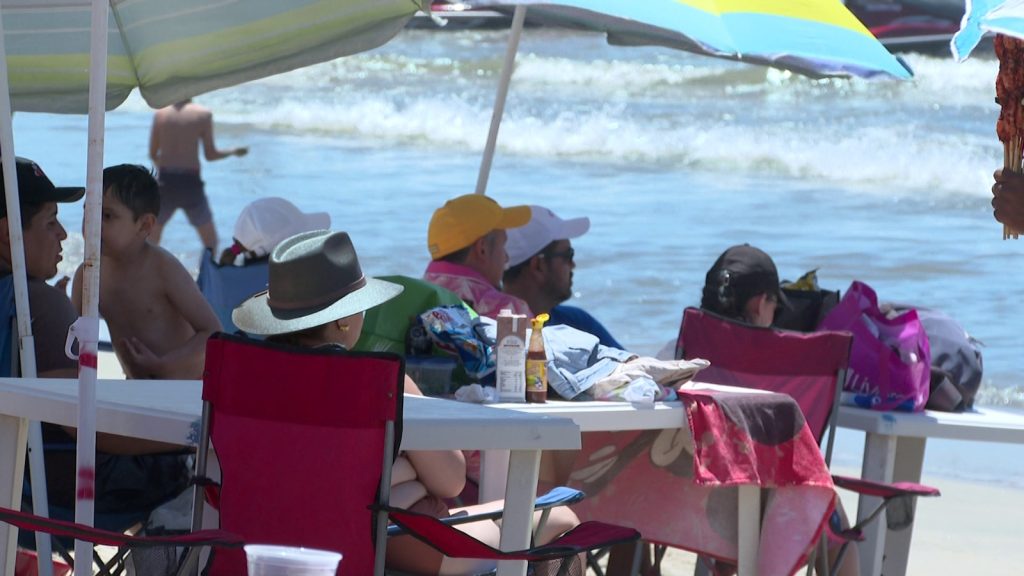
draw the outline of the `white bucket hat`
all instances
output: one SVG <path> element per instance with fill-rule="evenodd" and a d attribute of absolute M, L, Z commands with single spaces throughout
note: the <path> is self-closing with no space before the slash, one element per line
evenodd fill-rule
<path fill-rule="evenodd" d="M 528 223 L 520 227 L 507 229 L 507 237 L 506 250 L 509 258 L 507 267 L 513 267 L 531 258 L 553 241 L 571 239 L 584 235 L 590 228 L 590 218 L 582 217 L 564 220 L 559 217 L 550 210 L 541 206 L 530 205 L 531 217 Z"/>
<path fill-rule="evenodd" d="M 301 232 L 330 229 L 330 217 L 326 212 L 304 213 L 289 201 L 278 197 L 267 197 L 252 202 L 245 207 L 236 221 L 233 237 L 244 249 L 252 252 L 258 257 L 266 256 L 283 240 Z"/>

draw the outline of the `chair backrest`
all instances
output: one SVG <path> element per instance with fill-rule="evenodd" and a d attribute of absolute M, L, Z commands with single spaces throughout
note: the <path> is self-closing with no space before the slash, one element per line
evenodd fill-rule
<path fill-rule="evenodd" d="M 208 341 L 203 385 L 204 433 L 208 431 L 222 471 L 219 507 L 221 529 L 241 535 L 246 542 L 308 547 L 343 552 L 343 574 L 373 574 L 376 560 L 383 566 L 383 543 L 376 552 L 374 542 L 383 542 L 386 518 L 370 509 L 388 494 L 394 450 L 400 444 L 404 370 L 402 357 L 390 354 L 349 352 L 338 349 L 299 349 L 217 333 Z M 215 554 L 210 574 L 245 574 L 244 552 L 226 549 Z"/>
<path fill-rule="evenodd" d="M 760 389 L 789 394 L 799 405 L 810 430 L 821 444 L 827 430 L 826 462 L 830 461 L 832 444 L 834 440 L 834 420 L 849 358 L 853 335 L 846 332 L 825 331 L 810 333 L 800 333 L 739 323 L 700 309 L 687 308 L 684 312 L 677 348 L 684 359 L 703 358 L 710 361 L 711 365 L 699 373 L 695 379 L 705 382 Z"/>
<path fill-rule="evenodd" d="M 266 289 L 268 281 L 268 263 L 267 259 L 248 263 L 244 266 L 221 266 L 217 264 L 211 251 L 206 248 L 201 259 L 197 283 L 201 292 L 213 309 L 221 323 L 224 332 L 234 333 L 238 330 L 231 320 L 231 314 L 234 309 L 251 295 Z"/>

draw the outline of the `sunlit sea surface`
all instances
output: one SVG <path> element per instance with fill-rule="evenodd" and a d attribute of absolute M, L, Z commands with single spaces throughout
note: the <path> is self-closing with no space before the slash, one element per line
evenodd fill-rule
<path fill-rule="evenodd" d="M 543 203 L 565 217 L 590 216 L 592 231 L 573 242 L 577 250 L 573 303 L 593 312 L 629 349 L 652 355 L 676 335 L 683 307 L 697 304 L 705 271 L 725 247 L 746 241 L 771 253 L 785 279 L 817 267 L 822 287 L 844 290 L 854 279 L 870 283 L 883 299 L 944 309 L 984 343 L 985 376 L 979 403 L 1024 408 L 1021 335 L 1024 316 L 1024 240 L 1004 241 L 989 208 L 991 175 L 1003 159 L 995 134 L 994 59 L 983 55 L 958 64 L 950 58 L 905 55 L 917 76 L 910 82 L 819 80 L 662 49 L 609 47 L 600 36 L 547 29 L 527 29 L 522 40 L 488 192 L 503 204 Z M 197 97 L 215 111 L 217 143 L 223 147 L 249 145 L 250 155 L 205 165 L 204 174 L 223 246 L 243 205 L 268 194 L 287 197 L 305 209 L 329 211 L 335 228 L 351 232 L 367 273 L 420 275 L 428 260 L 425 238 L 430 213 L 450 197 L 473 191 L 507 37 L 505 31 L 434 32 L 405 30 L 396 40 L 375 51 Z M 59 185 L 85 182 L 86 117 L 18 113 L 15 118 L 16 153 L 38 160 Z M 147 146 L 152 110 L 135 94 L 107 118 L 105 164 L 148 163 Z M 196 271 L 200 243 L 180 212 L 166 230 L 164 245 Z M 65 245 L 64 273 L 70 274 L 81 260 L 81 206 L 62 207 L 62 218 L 73 235 Z M 968 470 L 953 456 L 940 460 L 953 475 L 1001 475 L 1002 469 Z M 1024 449 L 1012 459 L 1024 462 Z"/>

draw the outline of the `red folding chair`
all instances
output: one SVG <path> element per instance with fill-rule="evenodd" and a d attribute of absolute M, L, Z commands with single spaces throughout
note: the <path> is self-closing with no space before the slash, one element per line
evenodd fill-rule
<path fill-rule="evenodd" d="M 700 309 L 686 308 L 676 346 L 678 359 L 704 358 L 712 363 L 700 373 L 699 379 L 705 382 L 759 389 L 790 394 L 799 405 L 810 430 L 823 446 L 826 464 L 830 465 L 841 391 L 845 376 L 853 337 L 850 333 L 824 331 L 805 333 L 758 327 L 733 321 Z M 860 530 L 889 509 L 889 529 L 902 529 L 912 524 L 914 503 L 917 496 L 938 496 L 939 490 L 925 485 L 903 482 L 889 484 L 833 475 L 834 485 L 861 494 L 881 498 L 881 503 L 873 512 L 850 528 L 836 534 L 846 540 L 830 572 L 838 566 L 850 541 L 861 539 Z"/>
<path fill-rule="evenodd" d="M 6 508 L 0 508 L 0 520 L 24 530 L 43 532 L 54 536 L 91 542 L 95 545 L 113 546 L 130 550 L 133 555 L 141 551 L 157 549 L 173 549 L 181 548 L 195 550 L 208 546 L 230 549 L 240 549 L 244 543 L 239 536 L 222 530 L 204 530 L 182 535 L 166 536 L 133 536 L 117 532 L 108 531 L 72 522 L 53 519 Z M 141 571 L 137 568 L 136 573 L 151 576 L 160 576 L 186 573 L 186 569 L 175 564 L 169 566 L 161 565 L 160 571 L 146 570 Z"/>
<path fill-rule="evenodd" d="M 239 533 L 246 542 L 309 547 L 341 552 L 345 556 L 339 568 L 346 574 L 383 574 L 388 514 L 411 534 L 451 557 L 538 561 L 571 557 L 589 549 L 639 539 L 637 531 L 596 522 L 584 523 L 547 546 L 521 551 L 497 551 L 441 521 L 388 506 L 391 465 L 401 440 L 404 363 L 401 355 L 351 352 L 338 349 L 299 349 L 217 333 L 208 341 L 203 392 L 204 406 L 197 477 L 204 478 L 207 446 L 212 441 L 221 470 L 218 504 L 221 529 Z M 217 550 L 212 559 L 209 574 L 245 574 L 245 559 L 241 550 Z M 201 506 L 197 506 L 194 525 L 201 523 Z"/>

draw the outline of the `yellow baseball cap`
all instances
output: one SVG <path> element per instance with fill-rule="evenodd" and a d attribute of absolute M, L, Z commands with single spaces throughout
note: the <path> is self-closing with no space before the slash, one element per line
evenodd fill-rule
<path fill-rule="evenodd" d="M 494 230 L 513 228 L 525 225 L 530 220 L 531 214 L 530 207 L 523 205 L 504 208 L 491 198 L 482 194 L 467 194 L 450 200 L 434 212 L 428 228 L 428 248 L 432 258 L 436 260 L 469 246 L 477 240 Z"/>

